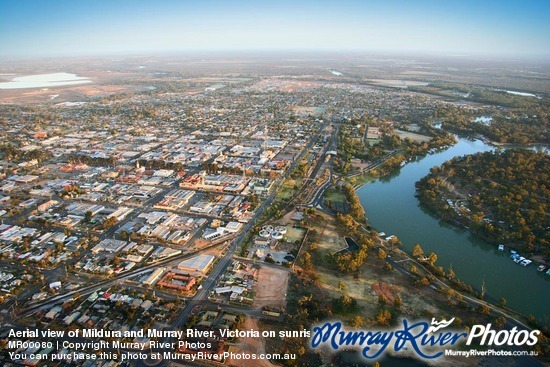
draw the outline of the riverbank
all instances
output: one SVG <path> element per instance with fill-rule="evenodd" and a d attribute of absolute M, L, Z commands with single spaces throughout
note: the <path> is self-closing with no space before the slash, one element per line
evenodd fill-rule
<path fill-rule="evenodd" d="M 484 241 L 500 251 L 500 246 L 504 246 L 504 248 L 515 252 L 523 252 L 523 249 L 519 246 L 514 246 L 507 243 L 505 247 L 502 243 L 504 241 L 485 236 L 481 231 L 477 231 L 471 227 L 455 218 L 447 216 L 445 211 L 440 208 L 429 206 L 419 197 L 419 201 L 422 207 L 434 215 L 438 217 L 444 222 L 450 225 L 464 230 L 469 232 L 473 235 Z M 531 258 L 533 262 L 532 266 L 537 267 L 541 265 L 547 267 L 544 269 L 547 276 L 546 270 L 550 270 L 548 259 L 540 255 L 523 253 L 530 258 Z"/>
<path fill-rule="evenodd" d="M 464 292 L 455 290 L 446 279 L 437 278 L 427 265 L 417 260 L 388 241 L 378 238 L 372 231 L 361 228 L 354 232 L 354 239 L 364 241 L 367 234 L 370 239 L 368 249 L 369 254 L 357 271 L 350 273 L 339 271 L 334 262 L 328 260 L 336 254 L 360 251 L 362 246 L 346 237 L 349 247 L 343 251 L 341 238 L 350 233 L 339 226 L 334 216 L 320 211 L 307 216 L 307 223 L 313 233 L 312 242 L 305 247 L 304 251 L 297 267 L 297 277 L 292 279 L 288 291 L 289 303 L 287 310 L 292 324 L 305 323 L 300 317 L 319 317 L 318 313 L 326 309 L 332 309 L 331 317 L 341 320 L 347 325 L 369 329 L 395 325 L 402 318 L 409 320 L 428 320 L 435 316 L 449 320 L 454 317 L 454 327 L 460 330 L 470 328 L 474 325 L 492 323 L 495 329 L 532 329 L 527 319 L 513 311 L 484 300 L 480 300 Z M 462 365 L 483 365 L 482 358 L 470 359 Z M 353 307 L 343 310 L 338 300 L 346 299 Z M 456 366 L 456 360 L 441 361 L 441 366 Z M 390 256 L 380 256 L 384 253 Z"/>
<path fill-rule="evenodd" d="M 392 255 L 392 259 L 385 259 L 394 267 L 401 268 L 400 272 L 404 273 L 411 277 L 419 279 L 427 278 L 432 285 L 436 286 L 438 291 L 444 294 L 447 294 L 450 305 L 457 306 L 462 308 L 473 307 L 480 307 L 487 306 L 493 316 L 503 316 L 524 328 L 530 330 L 538 326 L 527 316 L 517 311 L 510 308 L 494 299 L 485 299 L 485 297 L 480 297 L 479 291 L 448 274 L 441 273 L 441 269 L 431 264 L 426 260 L 415 259 L 412 255 L 395 246 L 389 244 L 387 240 L 380 239 L 380 244 Z M 399 264 L 408 261 L 408 270 Z M 413 266 L 418 268 L 421 271 L 410 272 Z M 453 296 L 455 299 L 454 304 L 452 300 Z"/>
<path fill-rule="evenodd" d="M 464 308 L 468 306 L 461 300 L 466 300 L 471 306 L 476 305 L 480 307 L 485 306 L 489 307 L 493 315 L 498 316 L 503 316 L 527 329 L 531 329 L 535 326 L 528 316 L 522 313 L 498 303 L 498 300 L 490 297 L 484 297 L 480 298 L 480 290 L 465 283 L 455 278 L 448 278 L 444 273 L 438 275 L 434 266 L 431 270 L 427 268 L 428 265 L 416 259 L 410 254 L 397 247 L 388 245 L 388 241 L 381 238 L 378 241 L 393 258 L 386 260 L 394 267 L 399 267 L 401 272 L 413 278 L 417 277 L 421 279 L 420 274 L 412 274 L 406 269 L 397 264 L 408 260 L 409 267 L 413 265 L 422 269 L 424 277 L 437 285 L 442 293 L 449 293 L 444 289 L 452 289 L 458 296 L 455 305 L 459 305 L 462 301 L 461 307 Z M 364 181 L 359 188 L 368 183 Z M 386 174 L 391 174 L 391 171 Z"/>
<path fill-rule="evenodd" d="M 450 146 L 445 145 L 441 146 L 438 146 L 434 148 L 428 149 L 418 152 L 411 156 L 403 152 L 391 158 L 397 158 L 392 160 L 387 159 L 381 164 L 374 168 L 365 170 L 357 175 L 347 177 L 346 181 L 352 185 L 356 191 L 358 190 L 366 184 L 377 179 L 383 179 L 394 176 L 398 170 L 410 163 L 424 158 L 428 155 L 448 149 Z"/>
<path fill-rule="evenodd" d="M 435 213 L 443 220 L 451 224 L 467 228 L 471 233 L 494 245 L 502 244 L 532 256 L 537 255 L 547 258 L 550 253 L 550 243 L 545 238 L 546 228 L 550 227 L 550 221 L 546 217 L 550 200 L 550 190 L 545 187 L 550 180 L 550 176 L 546 171 L 550 164 L 550 158 L 546 153 L 520 149 L 508 149 L 501 152 L 487 152 L 456 158 L 432 169 L 429 174 L 416 182 L 417 196 L 421 203 Z"/>
<path fill-rule="evenodd" d="M 468 328 L 475 324 L 493 323 L 501 314 L 490 306 L 487 314 L 483 305 L 487 305 L 485 301 L 469 300 L 470 296 L 454 291 L 434 280 L 426 284 L 416 280 L 431 277 L 429 272 L 407 254 L 396 247 L 384 246 L 370 230 L 358 229 L 354 234 L 354 246 L 349 247 L 348 251 L 359 252 L 367 234 L 374 242 L 369 241 L 369 256 L 365 257 L 364 262 L 356 271 L 350 273 L 339 271 L 336 264 L 329 260 L 334 254 L 342 253 L 342 238 L 350 233 L 342 228 L 334 216 L 319 211 L 309 215 L 306 220 L 313 236 L 298 260 L 296 276 L 292 276 L 288 291 L 288 304 L 287 308 L 289 325 L 310 323 L 309 318 L 320 319 L 331 317 L 340 320 L 347 325 L 368 330 L 397 325 L 402 317 L 408 320 L 429 320 L 435 316 L 447 319 L 455 318 L 454 327 L 460 330 Z M 477 357 L 461 365 L 469 366 L 480 365 L 482 359 Z M 441 366 L 456 366 L 456 360 L 441 361 Z M 523 320 L 518 319 L 517 323 L 518 329 L 529 328 Z M 343 308 L 340 300 L 346 300 L 351 305 L 349 309 Z M 380 248 L 384 248 L 389 257 L 380 257 Z M 326 308 L 331 310 L 330 316 L 320 315 Z M 510 315 L 511 321 L 517 317 Z"/>
<path fill-rule="evenodd" d="M 420 243 L 426 252 L 434 252 L 438 254 L 438 264 L 446 268 L 452 268 L 458 278 L 476 288 L 480 288 L 484 283 L 487 297 L 497 300 L 505 298 L 509 307 L 525 315 L 533 315 L 544 324 L 550 324 L 550 316 L 546 304 L 546 296 L 548 289 L 548 280 L 533 267 L 527 268 L 518 266 L 505 254 L 486 242 L 470 235 L 468 231 L 445 224 L 430 212 L 423 209 L 415 195 L 415 182 L 429 173 L 430 169 L 458 156 L 493 150 L 494 148 L 477 140 L 459 139 L 458 144 L 446 150 L 432 154 L 409 163 L 390 175 L 363 185 L 356 190 L 366 213 L 370 225 L 378 230 L 397 235 L 403 244 L 403 250 L 410 252 L 415 243 Z"/>

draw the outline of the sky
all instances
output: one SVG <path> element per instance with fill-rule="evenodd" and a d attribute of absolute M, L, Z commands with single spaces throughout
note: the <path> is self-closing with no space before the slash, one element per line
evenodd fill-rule
<path fill-rule="evenodd" d="M 0 57 L 67 56 L 112 54 L 142 54 L 166 52 L 216 51 L 369 51 L 420 52 L 445 55 L 469 55 L 550 56 L 550 0 L 344 0 L 338 1 L 316 0 L 193 0 L 0 0 Z"/>

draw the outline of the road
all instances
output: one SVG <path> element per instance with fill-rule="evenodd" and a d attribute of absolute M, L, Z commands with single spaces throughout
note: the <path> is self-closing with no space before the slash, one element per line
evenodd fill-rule
<path fill-rule="evenodd" d="M 325 162 L 324 161 L 326 152 L 334 149 L 330 149 L 335 145 L 335 137 L 337 133 L 337 128 L 332 132 L 331 141 L 327 144 L 318 158 L 315 166 L 309 170 L 308 177 L 304 180 L 302 185 L 298 191 L 286 202 L 285 206 L 280 209 L 282 212 L 287 209 L 291 204 L 307 191 L 310 190 L 314 181 Z M 311 147 L 313 141 L 312 139 L 304 151 L 307 152 Z M 302 159 L 300 158 L 295 161 L 295 163 L 298 162 Z M 328 182 L 330 184 L 330 176 Z M 292 171 L 289 168 L 288 172 Z M 323 184 L 324 187 L 327 183 Z M 333 158 L 331 155 L 331 161 Z M 328 187 L 328 185 L 324 188 Z"/>
<path fill-rule="evenodd" d="M 362 170 L 361 171 L 352 173 L 346 176 L 348 178 L 359 176 L 382 165 L 385 161 L 394 156 L 402 152 L 404 150 L 402 149 L 397 149 L 376 160 L 376 161 L 370 164 Z"/>
<path fill-rule="evenodd" d="M 201 288 L 190 303 L 189 301 L 179 314 L 169 326 L 173 329 L 181 329 L 186 323 L 191 312 L 196 305 L 208 302 L 208 295 L 216 284 L 217 279 L 225 272 L 233 260 L 233 255 L 242 243 L 246 236 L 273 201 L 285 178 L 297 165 L 318 139 L 329 123 L 325 122 L 320 127 L 300 153 L 290 165 L 283 176 L 277 179 L 270 193 L 255 211 L 254 215 L 238 235 L 231 239 L 230 244 L 222 258 L 217 262 L 214 268 L 204 281 Z M 89 285 L 55 296 L 22 309 L 16 314 L 12 313 L 4 315 L 7 319 L 5 324 L 17 326 L 16 319 L 69 299 L 76 295 L 85 295 L 100 289 L 111 286 L 124 280 L 144 274 L 160 266 L 166 265 L 189 258 L 212 247 L 218 246 L 228 240 L 225 238 L 205 248 L 159 261 L 132 271 L 118 275 L 113 278 L 99 281 Z M 98 235 L 99 239 L 113 237 L 116 231 L 126 223 L 136 218 L 142 211 L 152 207 L 156 202 L 160 201 L 167 191 L 177 187 L 176 182 L 146 202 L 140 210 L 135 210 L 119 223 Z M 321 167 L 322 161 L 321 156 L 317 165 L 310 173 L 315 176 Z M 58 276 L 60 267 L 52 270 L 52 277 Z M 260 310 L 250 310 L 244 313 L 259 314 Z M 144 362 L 137 362 L 141 365 Z"/>
<path fill-rule="evenodd" d="M 326 121 L 319 129 L 316 135 L 314 135 L 306 147 L 304 147 L 299 155 L 293 162 L 287 170 L 284 176 L 277 179 L 274 188 L 268 196 L 257 209 L 253 218 L 246 224 L 242 230 L 233 241 L 227 252 L 217 264 L 215 268 L 203 283 L 202 289 L 197 293 L 192 302 L 189 302 L 172 324 L 173 328 L 181 328 L 185 323 L 191 311 L 197 303 L 206 300 L 209 293 L 215 285 L 217 280 L 221 274 L 223 274 L 232 261 L 233 254 L 242 243 L 245 237 L 250 231 L 264 212 L 274 199 L 278 190 L 281 186 L 286 175 L 292 171 L 296 165 L 303 157 L 312 146 L 314 142 L 321 134 L 324 129 L 329 125 Z"/>
<path fill-rule="evenodd" d="M 233 255 L 242 243 L 245 237 L 250 231 L 274 199 L 283 182 L 285 177 L 294 169 L 324 130 L 328 126 L 328 122 L 325 122 L 312 137 L 309 142 L 302 150 L 296 159 L 290 165 L 283 176 L 278 178 L 273 186 L 273 188 L 268 196 L 257 209 L 252 219 L 247 223 L 239 234 L 235 237 L 227 251 L 214 268 L 203 283 L 201 288 L 190 302 L 188 302 L 181 312 L 170 325 L 172 329 L 182 329 L 189 317 L 193 309 L 199 304 L 206 302 L 211 291 L 216 284 L 216 280 L 224 273 L 233 260 Z M 135 363 L 139 366 L 166 365 L 167 361 L 160 361 L 155 364 L 151 361 L 139 361 Z M 163 342 L 174 342 L 170 338 L 166 338 Z"/>
<path fill-rule="evenodd" d="M 506 329 L 509 330 L 516 326 L 520 330 L 524 330 L 531 331 L 532 329 L 510 314 L 500 309 L 498 309 L 492 304 L 468 295 L 458 291 L 434 275 L 433 277 L 440 288 L 451 289 L 462 296 L 464 301 L 471 307 L 478 307 L 483 305 L 489 307 L 490 315 L 496 317 L 503 316 L 506 320 Z M 405 267 L 410 267 L 411 262 L 416 266 L 421 268 L 429 274 L 433 275 L 422 263 L 411 257 L 400 249 L 395 249 L 392 251 L 398 251 L 408 257 L 406 260 L 394 261 L 389 255 L 385 261 L 392 265 L 393 268 L 405 275 L 411 277 L 417 277 L 408 271 Z M 520 356 L 516 365 L 527 366 L 544 366 L 544 364 L 530 356 Z M 441 290 L 432 283 L 429 288 L 434 292 L 440 294 Z M 389 253 L 390 251 L 385 245 L 384 241 L 380 239 L 380 243 Z M 517 347 L 510 347 L 516 351 L 523 350 Z M 406 265 L 401 264 L 406 261 Z"/>
<path fill-rule="evenodd" d="M 18 316 L 24 316 L 38 310 L 71 298 L 76 294 L 83 295 L 91 293 L 101 288 L 108 287 L 127 279 L 147 273 L 161 266 L 191 258 L 204 251 L 221 245 L 229 239 L 227 237 L 215 242 L 208 246 L 192 252 L 175 256 L 144 266 L 140 268 L 120 275 L 113 278 L 108 279 L 61 294 L 55 296 L 43 301 L 22 309 L 18 312 Z"/>
<path fill-rule="evenodd" d="M 313 136 L 307 146 L 303 149 L 298 157 L 289 167 L 284 176 L 276 180 L 273 190 L 257 209 L 254 215 L 239 234 L 230 239 L 230 244 L 211 272 L 203 282 L 202 287 L 191 301 L 187 303 L 176 318 L 166 327 L 170 329 L 182 329 L 196 305 L 209 305 L 208 296 L 216 284 L 217 279 L 225 272 L 233 260 L 235 251 L 239 248 L 246 236 L 273 201 L 278 190 L 282 185 L 284 177 L 293 169 L 311 147 L 315 140 Z M 208 247 L 154 263 L 115 277 L 59 295 L 24 309 L 20 316 L 29 314 L 37 310 L 54 304 L 71 297 L 77 293 L 83 295 L 144 273 L 158 267 L 189 258 L 212 247 L 219 246 L 227 242 L 227 237 Z M 314 189 L 308 204 L 319 205 L 322 201 L 323 192 L 331 185 L 331 171 L 329 179 L 320 186 Z M 243 309 L 226 305 L 220 305 L 221 308 L 234 312 L 246 314 L 250 316 L 261 316 L 261 309 Z M 139 213 L 135 211 L 122 222 L 103 233 L 102 237 L 112 236 L 117 229 L 127 222 L 135 218 Z M 494 315 L 498 313 L 505 315 L 508 321 L 508 326 L 519 326 L 530 329 L 511 316 L 499 310 L 492 309 L 492 306 L 488 304 Z M 313 180 L 318 174 L 323 165 L 323 157 L 319 157 L 317 164 L 311 171 L 309 177 Z M 393 152 L 368 166 L 364 171 L 376 168 L 385 162 L 384 161 L 399 152 Z M 413 276 L 399 263 L 389 258 L 385 260 L 399 271 L 406 275 Z M 156 202 L 160 201 L 165 193 L 174 187 L 170 187 L 148 201 L 146 208 L 150 207 Z M 155 364 L 150 361 L 134 361 L 138 366 L 167 365 L 168 361 L 161 361 Z M 60 275 L 63 270 L 62 266 L 51 270 L 51 279 Z M 487 303 L 482 301 L 463 295 L 469 303 L 478 305 Z M 305 184 L 292 199 L 296 198 L 306 190 Z M 324 130 L 326 124 L 320 128 L 317 137 Z M 450 286 L 436 278 L 445 288 Z M 162 342 L 173 342 L 168 337 Z M 536 361 L 529 357 L 529 362 Z M 532 364 L 536 366 L 543 364 Z M 432 290 L 438 292 L 436 288 Z"/>

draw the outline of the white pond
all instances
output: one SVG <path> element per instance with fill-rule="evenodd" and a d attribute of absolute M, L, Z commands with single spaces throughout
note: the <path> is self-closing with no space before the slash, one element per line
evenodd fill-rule
<path fill-rule="evenodd" d="M 36 88 L 46 88 L 60 86 L 65 86 L 91 83 L 93 82 L 86 77 L 79 77 L 75 74 L 67 73 L 53 73 L 49 74 L 41 74 L 18 77 L 14 78 L 9 82 L 0 82 L 0 89 L 13 89 Z"/>
<path fill-rule="evenodd" d="M 495 89 L 495 91 L 505 92 L 509 94 L 526 97 L 535 97 L 540 99 L 541 97 L 538 96 L 534 94 L 530 93 L 521 92 L 508 90 L 500 89 Z"/>
<path fill-rule="evenodd" d="M 520 92 L 514 91 L 508 91 L 507 89 L 506 93 L 514 95 L 529 97 L 536 97 L 536 95 L 531 93 Z"/>

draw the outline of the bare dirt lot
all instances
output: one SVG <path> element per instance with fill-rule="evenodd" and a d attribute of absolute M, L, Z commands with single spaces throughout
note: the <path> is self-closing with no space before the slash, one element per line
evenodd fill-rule
<path fill-rule="evenodd" d="M 324 213 L 320 212 L 317 213 L 312 221 L 314 228 L 317 232 L 319 237 L 317 243 L 321 257 L 325 256 L 329 253 L 331 254 L 340 250 L 346 247 L 343 237 L 339 235 L 336 228 L 334 218 Z M 328 198 L 334 201 L 342 200 L 346 199 L 341 195 Z"/>
<path fill-rule="evenodd" d="M 255 306 L 259 307 L 268 306 L 275 308 L 283 308 L 286 303 L 286 296 L 289 274 L 287 269 L 278 269 L 266 266 L 262 266 L 259 273 L 256 289 Z"/>
<path fill-rule="evenodd" d="M 410 291 L 412 285 L 409 279 L 397 271 L 386 272 L 383 268 L 383 262 L 371 255 L 367 259 L 364 266 L 361 269 L 361 273 L 360 277 L 356 279 L 352 276 L 335 273 L 324 269 L 318 272 L 321 280 L 321 287 L 326 297 L 335 298 L 339 297 L 343 294 L 353 297 L 362 309 L 362 313 L 365 318 L 370 318 L 374 319 L 379 307 L 378 300 L 378 295 L 384 295 L 391 303 L 398 294 L 402 297 L 403 301 L 401 308 L 402 314 L 415 317 L 438 314 L 438 308 L 434 301 L 432 304 L 424 301 L 434 296 L 429 289 L 415 287 L 413 292 Z M 346 290 L 340 290 L 339 282 L 343 282 Z"/>
<path fill-rule="evenodd" d="M 255 354 L 265 353 L 265 340 L 262 338 L 242 338 L 237 347 L 239 351 L 248 353 Z M 226 362 L 228 366 L 261 367 L 275 367 L 272 363 L 267 360 L 254 360 L 252 359 L 248 360 L 244 359 L 234 360 L 230 359 Z M 244 330 L 259 330 L 256 320 L 250 317 L 247 317 L 245 323 Z"/>
<path fill-rule="evenodd" d="M 401 139 L 409 138 L 416 142 L 429 142 L 431 139 L 431 137 L 411 132 L 399 130 L 394 131 L 398 134 Z"/>

